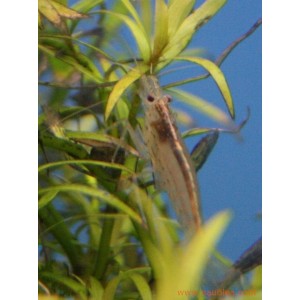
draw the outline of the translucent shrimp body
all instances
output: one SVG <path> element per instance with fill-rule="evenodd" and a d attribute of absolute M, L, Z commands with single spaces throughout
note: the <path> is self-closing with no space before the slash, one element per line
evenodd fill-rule
<path fill-rule="evenodd" d="M 185 232 L 190 236 L 201 227 L 202 221 L 200 214 L 199 205 L 200 198 L 196 175 L 194 167 L 187 149 L 180 135 L 176 126 L 175 119 L 170 109 L 169 104 L 171 97 L 167 95 L 164 95 L 155 76 L 143 76 L 141 79 L 139 94 L 144 106 L 145 114 L 145 125 L 143 131 L 145 141 L 155 174 L 156 183 L 157 187 L 167 192 L 172 202 L 180 222 Z"/>

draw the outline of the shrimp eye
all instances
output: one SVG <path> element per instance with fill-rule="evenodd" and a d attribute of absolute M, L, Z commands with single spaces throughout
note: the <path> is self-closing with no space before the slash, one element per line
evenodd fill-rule
<path fill-rule="evenodd" d="M 147 98 L 147 99 L 149 102 L 153 102 L 154 101 L 154 97 L 152 95 L 148 95 Z"/>

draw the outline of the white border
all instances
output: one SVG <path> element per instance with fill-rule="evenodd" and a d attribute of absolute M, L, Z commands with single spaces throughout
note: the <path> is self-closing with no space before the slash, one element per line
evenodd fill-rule
<path fill-rule="evenodd" d="M 300 21 L 298 13 L 298 6 L 296 1 L 277 2 L 273 1 L 263 1 L 263 299 L 295 299 L 300 296 L 298 292 L 299 280 L 299 256 L 300 250 L 299 233 L 300 225 L 299 188 L 300 184 L 299 167 L 300 148 L 299 144 L 299 109 L 300 93 L 299 58 L 300 50 L 299 35 Z"/>
<path fill-rule="evenodd" d="M 6 1 L 2 5 L 2 12 L 0 20 L 1 36 L 0 56 L 1 60 L 1 116 L 0 120 L 1 140 L 0 154 L 1 160 L 1 195 L 0 204 L 1 210 L 0 227 L 1 245 L 0 249 L 1 267 L 1 299 L 37 299 L 37 177 L 37 8 L 37 1 L 24 1 L 14 2 Z"/>

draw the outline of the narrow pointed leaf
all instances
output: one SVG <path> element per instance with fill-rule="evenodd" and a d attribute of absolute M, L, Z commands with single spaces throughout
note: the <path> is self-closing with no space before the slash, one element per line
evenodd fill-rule
<path fill-rule="evenodd" d="M 140 54 L 145 62 L 149 61 L 151 55 L 151 51 L 150 42 L 143 28 L 142 28 L 128 16 L 118 13 L 113 12 L 111 11 L 101 10 L 100 13 L 104 13 L 114 17 L 118 18 L 123 21 L 130 30 L 135 39 L 136 42 L 140 52 Z"/>
<path fill-rule="evenodd" d="M 165 46 L 168 42 L 168 10 L 167 6 L 164 2 L 163 0 L 157 0 L 155 3 L 155 29 L 154 40 L 153 51 L 153 55 L 154 59 L 159 57 L 161 52 Z"/>
<path fill-rule="evenodd" d="M 139 154 L 137 150 L 136 150 L 131 146 L 123 141 L 123 140 L 115 138 L 109 135 L 99 132 L 94 132 L 68 131 L 67 133 L 66 131 L 66 136 L 76 141 L 77 142 L 87 145 L 91 147 L 102 148 L 103 144 L 104 143 L 116 146 L 116 148 L 119 147 L 125 150 L 135 156 L 139 156 Z"/>
<path fill-rule="evenodd" d="M 194 164 L 197 173 L 200 169 L 201 169 L 217 142 L 219 135 L 218 131 L 214 131 L 214 132 L 207 135 L 198 142 L 194 147 L 191 153 L 191 158 Z"/>
<path fill-rule="evenodd" d="M 98 5 L 100 5 L 105 0 L 86 0 L 84 1 L 79 1 L 71 7 L 73 8 L 71 9 L 85 13 L 89 12 L 90 10 Z"/>
<path fill-rule="evenodd" d="M 89 286 L 90 284 L 89 290 L 91 298 L 92 299 L 103 299 L 103 288 L 99 280 L 94 277 L 91 276 L 89 279 Z"/>
<path fill-rule="evenodd" d="M 177 99 L 177 100 L 187 104 L 195 108 L 200 112 L 204 114 L 212 119 L 225 125 L 229 127 L 230 129 L 235 130 L 236 126 L 228 115 L 216 106 L 201 98 L 189 93 L 182 90 L 174 89 L 168 89 L 168 93 L 169 92 L 174 95 Z"/>
<path fill-rule="evenodd" d="M 168 20 L 168 36 L 171 38 L 175 35 L 177 30 L 191 11 L 195 3 L 195 0 L 175 0 L 169 5 Z"/>
<path fill-rule="evenodd" d="M 139 27 L 141 29 L 145 32 L 143 24 L 141 21 L 140 17 L 139 17 L 138 13 L 135 8 L 129 0 L 121 0 L 123 4 L 129 12 L 134 19 L 137 24 Z"/>
<path fill-rule="evenodd" d="M 152 294 L 149 286 L 147 282 L 144 277 L 139 274 L 135 273 L 131 275 L 130 276 L 131 280 L 133 281 L 139 292 L 142 299 L 145 300 L 152 300 Z"/>
<path fill-rule="evenodd" d="M 53 200 L 57 194 L 57 192 L 55 191 L 51 191 L 53 192 L 46 193 L 40 198 L 38 204 L 38 208 L 39 210 L 45 206 Z"/>
<path fill-rule="evenodd" d="M 115 60 L 106 53 L 97 47 L 89 43 L 84 42 L 78 39 L 71 36 L 64 35 L 58 34 L 44 34 L 46 35 L 40 34 L 39 37 L 40 40 L 47 39 L 60 39 L 64 40 L 66 39 L 71 40 L 88 48 L 98 53 L 105 58 L 110 61 L 114 61 Z"/>
<path fill-rule="evenodd" d="M 88 18 L 88 16 L 84 14 L 78 12 L 73 9 L 69 8 L 68 7 L 61 4 L 55 1 L 52 1 L 50 0 L 53 6 L 58 12 L 60 16 L 65 18 L 72 19 L 77 19 Z"/>
<path fill-rule="evenodd" d="M 62 21 L 61 17 L 57 11 L 49 0 L 39 0 L 38 3 L 38 9 L 41 15 L 42 15 L 47 19 L 53 24 L 58 27 L 61 27 Z"/>
<path fill-rule="evenodd" d="M 212 129 L 208 127 L 203 127 L 199 128 L 193 128 L 182 133 L 182 137 L 185 138 L 193 136 L 200 135 L 206 133 L 208 133 L 212 131 Z"/>
<path fill-rule="evenodd" d="M 86 291 L 86 287 L 81 283 L 69 276 L 68 277 L 64 275 L 56 274 L 54 272 L 42 271 L 40 273 L 40 277 L 45 280 L 46 279 L 53 283 L 54 284 L 60 285 L 65 288 L 72 291 L 76 294 L 82 299 L 85 299 L 83 298 L 85 295 Z"/>
<path fill-rule="evenodd" d="M 42 165 L 38 168 L 39 172 L 46 169 L 60 166 L 64 165 L 68 165 L 72 164 L 73 165 L 80 165 L 78 166 L 85 165 L 92 165 L 106 167 L 122 170 L 127 172 L 131 174 L 135 173 L 134 172 L 128 168 L 125 167 L 125 166 L 115 163 L 110 163 L 102 161 L 84 160 L 65 160 L 67 161 L 62 161 L 54 162 Z"/>
<path fill-rule="evenodd" d="M 150 37 L 152 32 L 153 15 L 152 10 L 151 1 L 140 1 L 141 18 L 147 35 L 148 36 Z"/>
<path fill-rule="evenodd" d="M 58 2 L 51 0 L 39 0 L 38 3 L 38 8 L 40 13 L 52 23 L 57 27 L 62 29 L 64 28 L 63 19 L 63 18 L 72 19 L 78 19 L 87 18 L 88 16 L 84 14 L 82 14 Z"/>
<path fill-rule="evenodd" d="M 45 53 L 70 65 L 74 67 L 77 70 L 91 79 L 98 83 L 102 82 L 100 74 L 97 69 L 89 59 L 82 54 L 80 56 L 80 60 L 77 60 L 74 56 L 66 55 L 60 54 L 62 55 L 57 55 L 57 51 L 50 48 L 41 44 L 39 44 L 39 49 L 41 50 Z"/>
<path fill-rule="evenodd" d="M 190 242 L 182 249 L 175 249 L 165 259 L 169 262 L 164 274 L 162 274 L 161 279 L 157 284 L 157 299 L 175 299 L 179 296 L 176 291 L 181 290 L 187 290 L 191 291 L 197 290 L 198 284 L 201 279 L 210 255 L 224 230 L 230 219 L 230 214 L 227 212 L 222 212 L 211 219 L 202 229 L 198 231 Z M 175 260 L 177 264 L 173 264 Z"/>
<path fill-rule="evenodd" d="M 196 279 L 198 276 L 201 278 L 205 269 L 206 263 L 208 260 L 209 256 L 215 247 L 218 241 L 228 224 L 231 218 L 231 214 L 228 212 L 221 212 L 208 221 L 208 222 L 204 227 L 203 232 L 199 232 L 190 243 L 187 248 L 184 254 L 182 262 L 184 264 L 183 273 L 181 274 L 183 282 L 182 281 L 183 286 L 188 286 L 191 288 L 197 284 L 197 279 L 193 283 L 189 278 L 189 276 Z M 186 273 L 184 277 L 184 272 Z"/>
<path fill-rule="evenodd" d="M 53 187 L 43 188 L 39 190 L 39 194 L 43 195 L 44 193 L 57 191 L 58 192 L 76 192 L 85 194 L 91 196 L 97 197 L 99 198 L 110 205 L 113 206 L 128 215 L 137 222 L 141 224 L 141 220 L 140 216 L 129 207 L 116 197 L 113 195 L 105 191 L 98 189 L 79 184 L 63 184 L 65 185 L 51 186 Z"/>
<path fill-rule="evenodd" d="M 122 78 L 120 79 L 113 89 L 109 96 L 105 112 L 105 119 L 107 120 L 111 113 L 116 103 L 127 88 L 134 82 L 141 77 L 142 73 L 146 72 L 146 71 L 149 67 L 145 67 L 143 71 L 137 68 L 132 70 Z"/>
<path fill-rule="evenodd" d="M 231 94 L 230 90 L 225 77 L 223 73 L 219 67 L 214 63 L 206 59 L 205 59 L 198 57 L 177 57 L 176 60 L 183 60 L 191 62 L 197 64 L 207 70 L 210 74 L 216 83 L 223 97 L 228 110 L 232 118 L 234 119 L 235 115 L 234 105 Z"/>
<path fill-rule="evenodd" d="M 103 0 L 87 0 L 83 1 L 79 1 L 73 5 L 72 4 L 72 9 L 79 12 L 86 13 L 90 12 L 94 7 L 99 6 L 105 1 Z M 75 27 L 76 27 L 79 22 L 79 20 L 77 21 L 72 22 L 70 31 L 73 32 Z"/>
<path fill-rule="evenodd" d="M 213 17 L 226 2 L 226 0 L 206 0 L 203 4 L 184 20 L 176 32 L 172 36 L 170 42 L 164 50 L 164 58 L 168 60 L 173 58 L 185 49 L 192 37 L 195 31 L 202 25 L 206 23 L 209 19 Z M 176 2 L 174 1 L 172 4 Z"/>

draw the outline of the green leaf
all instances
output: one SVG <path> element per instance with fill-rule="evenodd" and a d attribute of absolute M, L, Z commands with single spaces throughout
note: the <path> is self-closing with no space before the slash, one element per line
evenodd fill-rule
<path fill-rule="evenodd" d="M 73 269 L 75 273 L 83 268 L 85 263 L 82 259 L 82 253 L 81 248 L 78 244 L 74 243 L 74 237 L 61 214 L 56 209 L 52 204 L 53 203 L 48 203 L 48 205 L 39 210 L 39 217 L 44 225 L 45 230 L 39 235 L 43 236 L 49 230 L 65 253 L 64 254 L 71 264 Z M 51 192 L 51 190 L 46 190 L 45 193 Z"/>
<path fill-rule="evenodd" d="M 147 36 L 151 36 L 152 31 L 153 17 L 152 8 L 151 4 L 152 5 L 151 1 L 139 1 L 141 14 L 142 23 L 143 23 Z"/>
<path fill-rule="evenodd" d="M 45 131 L 41 130 L 39 133 L 39 142 L 40 142 L 42 146 L 50 147 L 50 148 L 65 152 L 74 157 L 82 159 L 87 159 L 88 155 L 87 151 L 82 147 L 82 145 L 75 144 L 75 143 L 69 140 L 61 138 L 59 138 Z"/>
<path fill-rule="evenodd" d="M 42 16 L 40 12 L 38 12 L 38 28 L 42 30 L 43 30 L 44 26 L 43 27 Z"/>
<path fill-rule="evenodd" d="M 52 272 L 42 271 L 41 273 L 40 271 L 40 276 L 43 280 L 47 280 L 54 283 L 59 285 L 72 291 L 75 295 L 79 295 L 80 297 L 84 297 L 86 292 L 86 287 L 81 283 L 69 277 Z M 80 298 L 83 299 L 85 298 Z"/>
<path fill-rule="evenodd" d="M 58 2 L 51 0 L 39 0 L 38 3 L 38 9 L 40 13 L 52 23 L 52 24 L 61 29 L 65 29 L 65 26 L 63 22 L 63 18 L 72 19 L 78 19 L 87 18 L 88 16 L 80 13 L 63 5 Z"/>
<path fill-rule="evenodd" d="M 231 218 L 231 214 L 225 211 L 217 214 L 207 222 L 202 231 L 200 230 L 191 241 L 184 252 L 181 263 L 183 264 L 183 268 L 187 275 L 181 274 L 182 279 L 186 282 L 186 285 L 193 286 L 197 285 L 197 281 L 190 280 L 190 278 L 195 278 L 195 280 L 198 276 L 201 278 L 205 269 L 206 263 L 211 253 L 215 247 L 218 241 L 228 224 Z M 183 287 L 185 284 L 183 281 Z"/>
<path fill-rule="evenodd" d="M 124 100 L 126 99 L 119 99 L 119 100 L 116 104 L 116 108 L 117 116 L 118 120 L 127 120 L 129 115 L 129 110 L 128 103 Z"/>
<path fill-rule="evenodd" d="M 122 78 L 117 82 L 109 96 L 105 112 L 105 120 L 107 120 L 111 113 L 116 103 L 124 92 L 130 85 L 141 77 L 143 73 L 145 73 L 149 68 L 146 66 L 142 67 L 133 69 L 130 71 Z"/>
<path fill-rule="evenodd" d="M 96 6 L 102 4 L 104 0 L 87 0 L 83 1 L 79 1 L 72 6 L 72 9 L 85 13 L 89 12 L 92 9 Z"/>
<path fill-rule="evenodd" d="M 104 291 L 102 286 L 100 282 L 100 281 L 95 278 L 91 276 L 90 278 L 89 276 L 89 280 L 88 282 L 90 287 L 89 288 L 91 299 L 92 300 L 103 299 L 103 293 Z"/>
<path fill-rule="evenodd" d="M 60 28 L 62 25 L 62 19 L 58 12 L 49 0 L 39 0 L 38 3 L 38 9 L 41 15 L 42 15 L 57 27 Z"/>
<path fill-rule="evenodd" d="M 57 194 L 56 190 L 51 192 L 47 193 L 42 196 L 39 200 L 38 205 L 38 209 L 40 209 L 47 205 L 49 203 L 54 199 Z"/>
<path fill-rule="evenodd" d="M 151 50 L 149 38 L 146 34 L 144 28 L 140 26 L 129 17 L 128 16 L 110 11 L 105 10 L 101 10 L 100 13 L 108 14 L 109 15 L 118 18 L 124 22 L 130 30 L 135 39 L 141 55 L 144 61 L 147 62 L 150 60 L 151 54 Z"/>
<path fill-rule="evenodd" d="M 202 229 L 198 231 L 189 243 L 183 249 L 173 249 L 166 259 L 168 262 L 167 267 L 157 283 L 157 299 L 174 299 L 177 295 L 176 291 L 181 290 L 197 290 L 199 281 L 201 279 L 210 255 L 230 219 L 230 214 L 227 212 L 222 212 L 211 219 Z"/>
<path fill-rule="evenodd" d="M 200 170 L 206 161 L 209 155 L 213 149 L 217 142 L 219 135 L 218 131 L 214 131 L 214 132 L 207 135 L 198 142 L 194 147 L 191 153 L 191 158 L 194 164 L 197 173 Z"/>
<path fill-rule="evenodd" d="M 60 16 L 65 18 L 72 19 L 77 19 L 88 18 L 89 16 L 78 12 L 73 9 L 68 8 L 68 7 L 61 4 L 55 1 L 51 0 L 49 0 L 55 9 L 56 9 Z M 45 1 L 45 0 L 41 0 L 43 1 Z"/>
<path fill-rule="evenodd" d="M 115 148 L 120 147 L 124 149 L 128 152 L 135 156 L 139 156 L 139 153 L 132 147 L 123 141 L 123 140 L 115 138 L 109 135 L 105 134 L 101 132 L 84 132 L 66 131 L 66 136 L 76 141 L 89 146 L 92 147 L 99 147 L 103 146 L 103 143 L 105 143 L 116 146 L 117 147 Z"/>
<path fill-rule="evenodd" d="M 178 100 L 191 106 L 195 108 L 200 112 L 211 118 L 216 121 L 221 123 L 224 124 L 230 128 L 230 129 L 235 130 L 236 126 L 231 119 L 227 114 L 214 105 L 202 99 L 201 98 L 189 93 L 182 90 L 174 89 L 167 89 L 169 93 L 175 95 L 177 99 Z"/>
<path fill-rule="evenodd" d="M 140 28 L 144 33 L 146 37 L 146 33 L 142 22 L 135 8 L 129 0 L 121 0 L 123 4 L 134 19 L 139 28 Z"/>
<path fill-rule="evenodd" d="M 152 295 L 151 290 L 147 282 L 144 277 L 137 273 L 135 273 L 130 275 L 131 280 L 133 281 L 139 292 L 142 299 L 145 300 L 152 300 Z"/>
<path fill-rule="evenodd" d="M 251 286 L 255 287 L 257 289 L 261 289 L 262 287 L 262 265 L 261 265 L 257 267 L 253 270 L 252 274 L 253 273 L 252 281 Z"/>
<path fill-rule="evenodd" d="M 164 2 L 163 0 L 157 0 L 155 3 L 155 31 L 154 38 L 153 53 L 152 60 L 156 61 L 155 60 L 160 57 L 160 55 L 163 49 L 168 42 L 168 10 L 167 6 Z"/>
<path fill-rule="evenodd" d="M 66 63 L 72 66 L 77 70 L 88 77 L 94 81 L 98 83 L 102 83 L 101 75 L 100 74 L 98 70 L 94 65 L 87 57 L 82 54 L 78 54 L 77 57 L 71 56 L 67 54 L 58 54 L 58 51 L 52 49 L 52 48 L 39 44 L 39 49 L 48 55 L 49 55 Z"/>
<path fill-rule="evenodd" d="M 200 135 L 206 133 L 208 133 L 212 131 L 212 129 L 208 127 L 204 128 L 206 127 L 203 127 L 199 128 L 193 128 L 182 133 L 182 137 L 185 138 L 193 136 Z"/>
<path fill-rule="evenodd" d="M 199 135 L 206 133 L 219 132 L 223 132 L 235 134 L 238 134 L 248 121 L 248 120 L 250 116 L 250 112 L 248 109 L 248 114 L 246 118 L 239 124 L 235 125 L 234 128 L 229 129 L 219 128 L 208 128 L 203 127 L 199 128 L 193 128 L 182 133 L 182 137 L 185 138 L 192 136 Z"/>
<path fill-rule="evenodd" d="M 84 160 L 65 160 L 67 161 L 62 161 L 54 162 L 42 165 L 38 168 L 39 172 L 40 172 L 46 169 L 55 167 L 63 165 L 71 165 L 69 164 L 76 165 L 80 165 L 78 166 L 85 165 L 90 165 L 106 167 L 122 170 L 127 172 L 131 174 L 135 174 L 133 173 L 135 172 L 126 167 L 122 165 L 115 163 L 110 163 L 102 161 Z"/>
<path fill-rule="evenodd" d="M 71 40 L 76 42 L 98 53 L 102 56 L 104 56 L 107 60 L 112 61 L 114 61 L 115 60 L 106 53 L 97 47 L 93 46 L 93 45 L 82 41 L 76 38 L 70 36 L 58 34 L 40 34 L 39 36 L 39 40 L 49 40 L 54 39 L 67 40 Z M 42 45 L 45 43 L 41 43 Z M 62 49 L 57 49 L 60 50 Z"/>
<path fill-rule="evenodd" d="M 62 185 L 47 187 L 48 188 L 43 188 L 39 190 L 39 194 L 42 194 L 50 192 L 76 192 L 81 193 L 98 198 L 110 205 L 118 209 L 128 215 L 134 220 L 139 223 L 141 223 L 141 219 L 139 215 L 135 212 L 127 205 L 123 203 L 123 202 L 113 195 L 105 191 L 98 189 L 93 188 L 85 185 L 77 184 L 62 184 Z"/>
<path fill-rule="evenodd" d="M 122 279 L 120 275 L 119 275 L 110 280 L 107 285 L 104 291 L 103 295 L 103 299 L 112 300 L 116 299 L 115 298 L 115 294 L 118 286 L 121 280 Z"/>
<path fill-rule="evenodd" d="M 175 35 L 177 30 L 180 26 L 187 16 L 191 11 L 195 3 L 195 0 L 175 0 L 169 5 L 168 22 L 168 36 L 171 38 Z"/>
<path fill-rule="evenodd" d="M 174 248 L 174 244 L 170 237 L 169 232 L 166 227 L 164 222 L 160 215 L 159 211 L 156 207 L 155 203 L 151 197 L 147 195 L 146 191 L 133 184 L 132 187 L 131 192 L 129 195 L 131 201 L 136 204 L 139 208 L 144 216 L 147 227 L 145 225 L 135 224 L 135 228 L 141 241 L 144 250 L 146 254 L 148 260 L 151 266 L 156 278 L 160 277 L 164 272 L 166 265 L 165 257 L 168 257 L 168 255 Z"/>
<path fill-rule="evenodd" d="M 201 58 L 197 57 L 178 57 L 174 59 L 177 60 L 182 60 L 191 62 L 197 64 L 202 67 L 206 69 L 210 74 L 216 83 L 224 99 L 225 103 L 232 118 L 234 119 L 235 115 L 234 104 L 232 98 L 231 93 L 224 75 L 220 68 L 214 63 L 206 59 Z"/>
<path fill-rule="evenodd" d="M 225 4 L 226 0 L 206 0 L 202 5 L 202 6 L 197 9 L 184 20 L 181 24 L 176 32 L 172 35 L 169 43 L 164 50 L 163 55 L 166 60 L 171 59 L 183 51 L 188 44 L 197 28 L 204 24 L 219 11 L 220 8 Z M 172 1 L 172 5 L 175 5 L 176 1 Z"/>

